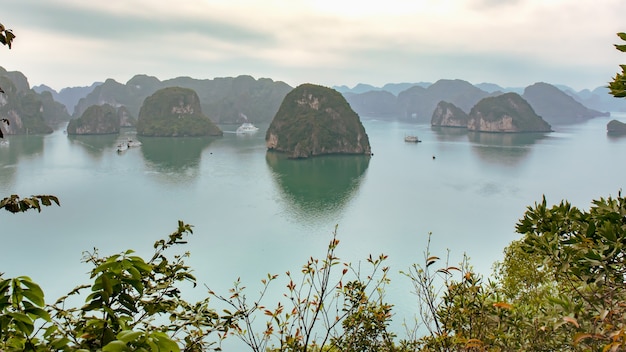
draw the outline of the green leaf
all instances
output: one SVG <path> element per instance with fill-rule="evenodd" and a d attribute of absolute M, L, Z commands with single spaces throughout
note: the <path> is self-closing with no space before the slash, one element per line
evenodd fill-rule
<path fill-rule="evenodd" d="M 30 308 L 25 310 L 26 313 L 34 315 L 46 321 L 50 321 L 52 319 L 51 318 L 48 312 L 41 308 L 35 307 Z"/>
<path fill-rule="evenodd" d="M 126 345 L 123 341 L 115 340 L 110 342 L 102 348 L 102 352 L 118 352 L 128 350 L 127 346 Z"/>
<path fill-rule="evenodd" d="M 179 352 L 180 350 L 179 346 L 164 333 L 160 332 L 153 332 L 150 336 L 152 337 L 159 351 Z"/>
<path fill-rule="evenodd" d="M 16 320 L 32 325 L 33 322 L 32 319 L 25 314 L 17 312 L 11 312 L 6 314 Z"/>
<path fill-rule="evenodd" d="M 30 280 L 30 278 L 22 277 L 21 283 L 29 289 L 23 291 L 23 295 L 29 299 L 33 303 L 41 307 L 45 305 L 44 293 L 40 286 Z"/>
<path fill-rule="evenodd" d="M 119 340 L 124 342 L 125 343 L 136 340 L 137 338 L 143 334 L 143 332 L 139 331 L 125 330 L 118 333 L 117 338 Z"/>
<path fill-rule="evenodd" d="M 51 341 L 50 343 L 54 350 L 65 350 L 66 346 L 71 342 L 68 338 L 62 337 L 63 338 L 58 338 Z"/>

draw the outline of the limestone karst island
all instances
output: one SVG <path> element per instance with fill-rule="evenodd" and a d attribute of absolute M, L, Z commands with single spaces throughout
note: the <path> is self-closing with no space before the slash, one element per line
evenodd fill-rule
<path fill-rule="evenodd" d="M 368 136 L 357 113 L 353 111 L 343 96 L 334 89 L 312 84 L 304 84 L 297 87 L 286 95 L 267 131 L 265 140 L 269 152 L 284 152 L 291 158 L 306 158 L 316 156 L 332 154 L 360 154 L 371 155 L 371 149 Z"/>
<path fill-rule="evenodd" d="M 174 87 L 159 89 L 158 91 L 146 98 L 140 110 L 137 125 L 137 134 L 143 136 L 170 136 L 174 137 L 195 136 L 218 136 L 222 135 L 221 129 L 206 116 L 202 112 L 198 95 L 194 90 L 188 88 Z"/>
<path fill-rule="evenodd" d="M 516 133 L 521 132 L 547 132 L 551 131 L 551 127 L 541 116 L 537 115 L 529 103 L 517 93 L 507 93 L 496 96 L 483 98 L 472 108 L 469 115 L 466 114 L 460 109 L 453 104 L 443 101 L 438 104 L 433 114 L 431 121 L 431 126 L 452 127 L 459 127 L 466 128 L 471 131 L 482 132 Z"/>

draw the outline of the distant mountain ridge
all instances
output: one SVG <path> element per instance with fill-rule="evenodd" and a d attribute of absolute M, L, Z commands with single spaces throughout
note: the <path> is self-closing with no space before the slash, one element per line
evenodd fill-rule
<path fill-rule="evenodd" d="M 236 124 L 244 122 L 243 116 L 255 123 L 270 122 L 285 96 L 293 88 L 283 82 L 262 78 L 257 80 L 250 76 L 244 76 L 209 79 L 196 79 L 188 77 L 182 77 L 161 81 L 155 77 L 144 75 L 136 75 L 124 85 L 112 79 L 108 79 L 79 101 L 74 110 L 74 116 L 78 116 L 90 106 L 108 103 L 115 107 L 126 106 L 133 117 L 138 116 L 140 108 L 146 98 L 158 90 L 163 88 L 174 87 L 188 88 L 193 90 L 198 94 L 203 112 L 214 122 L 220 124 Z"/>
<path fill-rule="evenodd" d="M 551 124 L 562 124 L 583 122 L 594 117 L 601 116 L 608 116 L 609 114 L 588 108 L 555 86 L 543 82 L 539 82 L 527 87 L 524 91 L 522 97 L 527 100 L 538 114 Z"/>
<path fill-rule="evenodd" d="M 379 88 L 362 93 L 355 93 L 351 90 L 344 89 L 343 95 L 357 113 L 363 117 L 389 119 L 397 119 L 424 123 L 429 122 L 439 102 L 444 101 L 451 103 L 468 113 L 477 102 L 486 97 L 499 95 L 507 93 L 515 93 L 523 96 L 537 112 L 541 116 L 550 124 L 564 124 L 581 122 L 597 116 L 606 116 L 608 111 L 626 111 L 626 100 L 613 98 L 607 92 L 607 96 L 616 101 L 611 105 L 602 105 L 603 100 L 595 99 L 596 106 L 605 106 L 609 108 L 596 110 L 588 107 L 581 103 L 586 100 L 580 97 L 576 99 L 572 97 L 573 91 L 567 93 L 553 85 L 541 82 L 525 88 L 503 88 L 495 84 L 485 83 L 474 85 L 464 80 L 440 80 L 432 84 L 416 84 L 398 94 L 395 98 L 395 103 L 393 93 Z M 598 94 L 587 94 L 595 98 Z M 360 85 L 360 91 L 366 85 Z"/>
<path fill-rule="evenodd" d="M 81 87 L 71 87 L 63 88 L 58 92 L 50 87 L 42 84 L 43 85 L 33 86 L 32 88 L 36 93 L 50 92 L 55 101 L 59 102 L 65 106 L 68 112 L 72 114 L 76 105 L 80 99 L 86 96 L 94 90 L 98 86 L 102 84 L 102 82 L 94 82 L 91 86 Z"/>
<path fill-rule="evenodd" d="M 144 99 L 159 89 L 175 86 L 193 89 L 198 93 L 203 112 L 218 124 L 240 124 L 245 116 L 253 122 L 270 122 L 276 113 L 283 99 L 293 88 L 286 83 L 266 78 L 255 79 L 250 76 L 225 77 L 210 79 L 197 79 L 189 77 L 179 77 L 161 81 L 155 77 L 141 74 L 135 76 L 125 83 L 120 83 L 110 79 L 83 87 L 67 87 L 58 92 L 46 85 L 41 85 L 31 88 L 25 75 L 17 71 L 8 72 L 0 66 L 0 78 L 7 80 L 4 86 L 14 86 L 3 97 L 12 103 L 10 113 L 21 118 L 26 116 L 23 127 L 16 129 L 19 124 L 12 125 L 7 132 L 16 134 L 50 130 L 43 125 L 56 126 L 78 117 L 90 106 L 108 104 L 117 108 L 124 107 L 126 119 L 136 119 Z M 428 123 L 439 101 L 448 101 L 468 113 L 470 108 L 482 98 L 512 92 L 523 95 L 527 88 L 512 87 L 504 88 L 496 84 L 485 82 L 474 85 L 462 80 L 440 80 L 434 83 L 426 82 L 388 83 L 381 87 L 361 83 L 352 88 L 345 86 L 332 87 L 343 95 L 355 112 L 365 118 L 376 118 Z M 562 85 L 547 85 L 557 89 L 547 89 L 551 97 L 539 95 L 539 99 L 527 98 L 535 110 L 551 124 L 574 123 L 611 111 L 626 112 L 626 99 L 613 98 L 606 87 L 578 91 Z M 43 118 L 43 124 L 33 111 L 25 111 L 31 108 L 38 110 Z M 564 116 L 556 116 L 564 111 L 570 111 Z"/>

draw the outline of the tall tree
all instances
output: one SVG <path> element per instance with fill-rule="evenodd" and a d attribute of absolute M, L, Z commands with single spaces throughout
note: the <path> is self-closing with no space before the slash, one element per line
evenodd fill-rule
<path fill-rule="evenodd" d="M 617 73 L 613 79 L 613 81 L 609 83 L 610 94 L 618 98 L 626 98 L 626 65 L 620 65 L 621 69 L 621 73 Z M 615 44 L 616 49 L 622 52 L 626 52 L 626 44 Z M 626 33 L 622 32 L 617 33 L 621 40 L 626 41 Z"/>

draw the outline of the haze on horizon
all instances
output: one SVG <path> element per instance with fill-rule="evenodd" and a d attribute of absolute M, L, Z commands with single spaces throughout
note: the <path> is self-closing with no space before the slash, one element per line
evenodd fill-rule
<path fill-rule="evenodd" d="M 380 87 L 386 83 L 415 82 L 433 82 L 439 79 L 463 79 L 475 84 L 487 82 L 507 87 L 524 87 L 540 81 L 567 85 L 578 90 L 606 85 L 626 60 L 612 45 L 620 42 L 616 32 L 626 31 L 622 15 L 626 12 L 626 2 L 622 0 L 393 0 L 382 1 L 326 0 L 187 0 L 176 2 L 157 0 L 111 0 L 98 2 L 75 0 L 20 0 L 5 4 L 0 22 L 17 35 L 11 50 L 3 48 L 0 65 L 9 71 L 19 71 L 26 75 L 31 85 L 45 84 L 57 90 L 67 87 L 84 86 L 111 78 L 123 84 L 137 74 L 147 74 L 163 80 L 183 76 L 204 79 L 244 75 L 283 81 L 294 87 L 302 83 L 354 86 L 360 82 Z"/>

